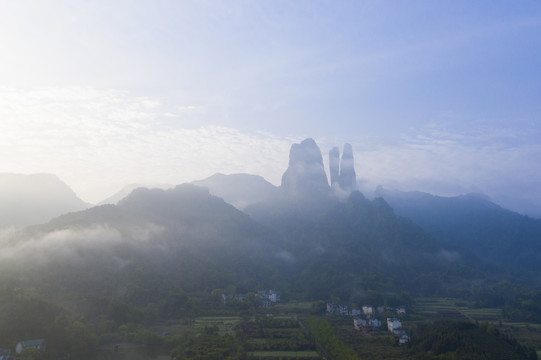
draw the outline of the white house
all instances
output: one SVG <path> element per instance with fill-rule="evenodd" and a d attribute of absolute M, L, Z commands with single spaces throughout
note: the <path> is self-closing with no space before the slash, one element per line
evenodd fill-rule
<path fill-rule="evenodd" d="M 410 339 L 408 335 L 406 334 L 404 334 L 400 336 L 399 340 L 399 344 L 404 344 L 408 343 Z"/>
<path fill-rule="evenodd" d="M 396 313 L 399 314 L 406 314 L 406 310 L 404 306 L 399 306 L 401 307 L 396 308 Z"/>
<path fill-rule="evenodd" d="M 370 325 L 374 327 L 381 327 L 382 323 L 381 321 L 376 318 L 374 318 L 369 320 L 369 325 Z"/>
<path fill-rule="evenodd" d="M 280 302 L 280 294 L 276 292 L 272 292 L 268 295 L 268 299 L 273 303 Z"/>
<path fill-rule="evenodd" d="M 0 360 L 8 360 L 10 358 L 11 350 L 9 349 L 4 349 L 0 348 Z"/>
<path fill-rule="evenodd" d="M 393 333 L 395 333 L 396 330 L 401 329 L 402 325 L 401 323 L 398 319 L 394 318 L 387 318 L 387 326 L 389 331 Z"/>
<path fill-rule="evenodd" d="M 351 316 L 360 316 L 362 312 L 361 311 L 360 309 L 351 309 Z"/>
<path fill-rule="evenodd" d="M 330 303 L 327 303 L 326 306 L 326 310 L 327 314 L 332 314 L 334 311 L 334 304 Z"/>
<path fill-rule="evenodd" d="M 34 340 L 28 340 L 19 342 L 16 346 L 16 351 L 17 355 L 22 353 L 24 349 L 29 348 L 34 348 L 38 350 L 39 351 L 45 350 L 45 343 L 44 339 L 38 339 Z"/>
<path fill-rule="evenodd" d="M 366 326 L 367 324 L 366 320 L 361 318 L 354 318 L 353 323 L 354 321 L 354 327 L 356 330 L 360 330 L 362 326 Z"/>
<path fill-rule="evenodd" d="M 337 304 L 331 303 L 327 303 L 327 314 L 330 315 L 334 314 L 335 315 L 342 315 L 346 316 L 350 314 L 349 313 L 348 306 L 344 305 Z"/>
<path fill-rule="evenodd" d="M 363 314 L 367 315 L 371 315 L 375 313 L 373 306 L 368 305 L 364 305 L 363 304 L 362 309 Z"/>

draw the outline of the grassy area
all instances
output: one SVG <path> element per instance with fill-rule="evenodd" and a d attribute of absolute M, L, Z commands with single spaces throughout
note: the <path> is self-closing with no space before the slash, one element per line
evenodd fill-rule
<path fill-rule="evenodd" d="M 242 321 L 242 317 L 228 316 L 211 316 L 207 317 L 200 317 L 195 319 L 193 326 L 196 330 L 203 331 L 207 327 L 218 327 L 218 331 L 219 335 L 224 335 L 230 333 L 231 329 Z"/>
<path fill-rule="evenodd" d="M 249 358 L 293 358 L 293 359 L 297 358 L 308 359 L 321 359 L 320 355 L 315 351 L 255 351 L 248 353 Z"/>
<path fill-rule="evenodd" d="M 286 313 L 310 312 L 312 309 L 313 302 L 289 302 L 287 303 L 280 303 L 275 305 L 272 309 L 277 312 Z"/>
<path fill-rule="evenodd" d="M 188 319 L 172 320 L 154 327 L 152 331 L 159 334 L 166 332 L 171 336 L 183 333 L 191 334 L 197 339 L 210 330 L 217 335 L 235 334 L 240 344 L 248 354 L 248 359 L 321 359 L 317 346 L 312 337 L 306 334 L 304 329 L 299 326 L 297 319 L 306 319 L 312 311 L 312 302 L 292 302 L 278 304 L 267 310 L 274 316 L 258 316 L 247 322 L 240 316 L 206 316 Z M 475 308 L 468 302 L 450 298 L 424 298 L 416 300 L 415 307 L 406 315 L 400 315 L 406 330 L 415 330 L 418 323 L 434 321 L 438 319 L 453 320 L 468 320 L 491 324 L 499 330 L 516 338 L 520 343 L 535 348 L 541 356 L 541 324 L 533 324 L 522 322 L 506 322 L 501 316 L 501 308 Z M 324 317 L 329 322 L 338 338 L 356 351 L 362 360 L 381 359 L 381 354 L 385 354 L 385 359 L 403 359 L 409 356 L 407 347 L 399 346 L 397 337 L 386 331 L 385 317 L 397 315 L 384 313 L 380 317 L 384 323 L 381 329 L 366 333 L 354 330 L 352 317 Z"/>
<path fill-rule="evenodd" d="M 385 354 L 385 359 L 390 360 L 395 360 L 407 358 L 407 349 L 398 345 L 398 337 L 389 333 L 386 328 L 386 324 L 370 333 L 364 334 L 354 329 L 353 325 L 353 321 L 351 317 L 330 317 L 326 319 L 332 326 L 337 336 L 344 342 L 358 353 L 360 358 L 364 360 L 377 360 L 382 359 L 382 354 Z"/>
<path fill-rule="evenodd" d="M 151 330 L 156 333 L 160 334 L 165 332 L 171 334 L 175 334 L 181 332 L 185 332 L 200 333 L 205 331 L 205 327 L 218 327 L 218 335 L 224 335 L 230 333 L 231 329 L 242 321 L 242 318 L 238 316 L 207 316 L 205 317 L 199 317 L 192 320 L 182 319 L 172 321 L 152 327 Z"/>
<path fill-rule="evenodd" d="M 251 344 L 257 344 L 255 345 L 266 344 L 268 341 L 268 339 L 264 338 L 251 338 L 246 341 L 246 343 Z"/>
<path fill-rule="evenodd" d="M 467 302 L 449 298 L 421 298 L 416 300 L 416 305 L 415 309 L 416 313 L 432 320 L 440 319 L 453 320 L 469 320 L 483 322 L 498 322 L 503 319 L 501 315 L 502 311 L 501 308 L 474 308 Z"/>
<path fill-rule="evenodd" d="M 242 339 L 242 344 L 248 355 L 248 359 L 278 359 L 282 358 L 299 359 L 321 359 L 313 339 L 306 335 L 293 315 L 289 315 L 285 312 L 298 307 L 297 303 L 292 306 L 287 306 L 283 307 L 278 311 L 277 306 L 272 308 L 274 316 L 268 317 L 263 316 L 241 324 L 235 330 L 237 336 Z M 304 308 L 311 309 L 311 304 L 308 306 L 304 305 Z"/>

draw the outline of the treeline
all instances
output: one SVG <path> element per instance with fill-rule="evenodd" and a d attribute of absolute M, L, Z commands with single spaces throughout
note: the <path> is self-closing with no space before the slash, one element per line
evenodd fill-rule
<path fill-rule="evenodd" d="M 194 360 L 239 359 L 246 359 L 246 353 L 236 338 L 228 334 L 221 336 L 208 329 L 205 333 L 196 335 L 189 333 L 185 333 L 174 337 L 173 341 L 168 340 L 169 343 L 175 343 L 175 347 L 171 353 L 171 359 Z"/>
<path fill-rule="evenodd" d="M 502 315 L 505 319 L 518 322 L 526 322 L 541 323 L 541 289 L 526 286 L 521 284 L 508 281 L 501 281 L 479 287 L 474 290 L 465 291 L 462 295 L 463 299 L 472 299 L 475 307 L 502 307 Z"/>
<path fill-rule="evenodd" d="M 87 297 L 66 293 L 62 296 L 65 303 L 69 303 L 70 307 L 57 305 L 52 300 L 35 289 L 23 289 L 4 286 L 0 288 L 0 347 L 14 350 L 17 343 L 24 340 L 45 339 L 47 350 L 40 354 L 40 359 L 55 359 L 67 356 L 77 356 L 81 358 L 90 351 L 101 345 L 125 341 L 147 345 L 166 345 L 176 347 L 176 342 L 147 330 L 148 326 L 161 319 L 175 317 L 193 317 L 203 313 L 211 313 L 210 309 L 219 308 L 227 310 L 227 306 L 213 298 L 211 294 L 177 292 L 164 294 L 164 299 L 158 303 L 151 303 L 146 306 L 138 306 L 116 298 L 100 297 Z"/>
<path fill-rule="evenodd" d="M 46 339 L 47 352 L 40 355 L 40 359 L 55 359 L 67 354 L 75 354 L 88 352 L 89 348 L 97 343 L 97 336 L 88 326 L 84 320 L 60 307 L 43 300 L 33 294 L 16 289 L 5 289 L 0 289 L 0 348 L 14 349 L 16 344 L 21 341 L 37 339 Z"/>
<path fill-rule="evenodd" d="M 485 324 L 478 326 L 470 322 L 456 321 L 437 321 L 429 324 L 420 324 L 412 335 L 413 339 L 412 346 L 412 355 L 414 359 L 449 359 L 458 360 L 462 359 L 475 360 L 502 360 L 511 359 L 534 360 L 538 358 L 534 349 L 523 347 L 513 338 L 505 334 L 501 334 L 495 327 Z"/>
<path fill-rule="evenodd" d="M 513 321 L 530 322 L 541 323 L 541 290 L 537 289 L 525 289 L 521 294 L 506 303 L 502 312 L 504 317 Z"/>

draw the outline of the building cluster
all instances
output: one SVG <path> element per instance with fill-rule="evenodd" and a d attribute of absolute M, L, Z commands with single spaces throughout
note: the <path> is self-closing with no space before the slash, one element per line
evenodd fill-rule
<path fill-rule="evenodd" d="M 401 306 L 394 308 L 381 306 L 363 305 L 360 309 L 354 308 L 350 308 L 346 305 L 331 303 L 326 304 L 327 315 L 332 315 L 349 316 L 353 317 L 353 324 L 355 329 L 365 334 L 369 332 L 373 331 L 382 327 L 382 321 L 376 316 L 385 312 L 390 313 L 395 313 L 399 315 L 407 314 L 405 306 Z M 399 343 L 402 344 L 409 342 L 409 337 L 402 327 L 400 319 L 394 318 L 387 318 L 387 329 L 392 333 L 399 336 Z"/>
<path fill-rule="evenodd" d="M 386 311 L 385 307 L 381 305 L 377 306 L 367 305 L 363 305 L 361 308 L 361 314 L 354 318 L 354 328 L 359 331 L 363 332 L 365 334 L 381 327 L 383 322 L 375 316 Z"/>
<path fill-rule="evenodd" d="M 10 349 L 6 349 L 0 348 L 0 360 L 11 360 L 16 358 L 23 353 L 24 350 L 31 349 L 35 349 L 35 351 L 40 352 L 45 351 L 45 339 L 36 339 L 34 340 L 27 340 L 18 342 L 15 348 L 15 352 L 18 356 L 13 357 Z"/>
<path fill-rule="evenodd" d="M 360 331 L 367 332 L 371 331 L 382 326 L 381 320 L 377 319 L 375 315 L 385 312 L 385 307 L 381 305 L 379 306 L 363 305 L 360 309 L 356 308 L 350 308 L 346 305 L 327 303 L 327 315 L 331 315 L 352 316 L 355 329 Z"/>
<path fill-rule="evenodd" d="M 280 302 L 280 292 L 275 290 L 261 290 L 257 292 L 257 294 L 260 299 L 260 306 L 264 308 L 268 308 L 273 304 Z"/>
<path fill-rule="evenodd" d="M 405 344 L 409 342 L 410 340 L 409 336 L 403 328 L 402 329 L 402 324 L 400 320 L 396 318 L 387 318 L 387 327 L 390 332 L 394 334 L 399 336 L 399 344 Z"/>
<path fill-rule="evenodd" d="M 274 290 L 258 290 L 255 294 L 260 301 L 259 306 L 265 308 L 267 308 L 276 303 L 280 302 L 281 298 L 280 295 L 280 291 Z M 240 294 L 230 295 L 222 294 L 221 297 L 224 304 L 225 304 L 229 301 L 234 300 L 238 301 L 243 302 L 247 300 L 247 294 Z"/>
<path fill-rule="evenodd" d="M 382 321 L 376 318 L 365 318 L 359 317 L 353 319 L 354 325 L 354 327 L 356 330 L 365 332 L 374 330 L 376 328 L 380 328 L 382 325 Z"/>
<path fill-rule="evenodd" d="M 346 305 L 331 303 L 326 303 L 326 314 L 329 315 L 354 316 L 358 316 L 363 315 L 369 316 L 379 314 L 386 312 L 393 312 L 399 315 L 403 315 L 406 314 L 406 310 L 405 306 L 399 306 L 395 308 L 391 307 L 386 307 L 382 305 L 375 306 L 369 305 L 363 305 L 361 309 L 355 308 L 350 308 Z"/>
<path fill-rule="evenodd" d="M 10 359 L 11 351 L 10 349 L 6 349 L 0 348 L 0 360 L 6 360 Z"/>

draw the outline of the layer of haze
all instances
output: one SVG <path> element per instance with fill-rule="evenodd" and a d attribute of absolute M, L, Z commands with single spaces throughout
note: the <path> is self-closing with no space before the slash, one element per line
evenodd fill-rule
<path fill-rule="evenodd" d="M 361 190 L 373 190 L 377 185 L 404 190 L 419 190 L 443 195 L 482 192 L 504 207 L 541 217 L 541 101 L 541 3 L 534 1 L 414 1 L 91 1 L 0 1 L 0 172 L 23 173 L 52 172 L 67 182 L 84 201 L 98 202 L 130 183 L 178 183 L 204 178 L 216 172 L 260 174 L 276 185 L 287 166 L 289 146 L 307 137 L 313 137 L 326 155 L 332 146 L 352 142 Z"/>

